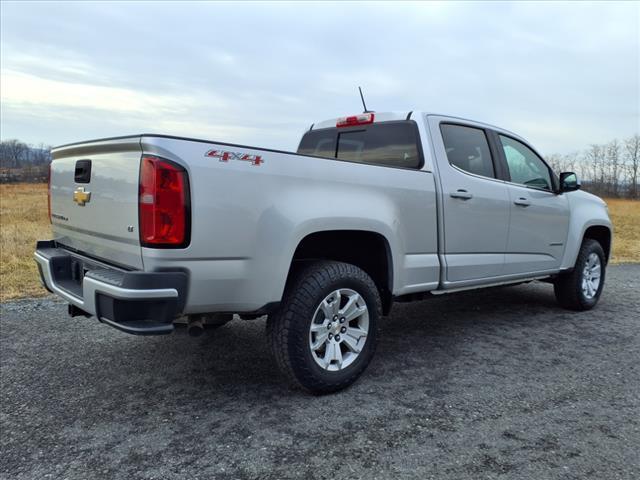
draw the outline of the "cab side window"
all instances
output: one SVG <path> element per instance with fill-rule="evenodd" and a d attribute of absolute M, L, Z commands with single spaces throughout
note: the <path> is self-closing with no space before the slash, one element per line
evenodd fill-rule
<path fill-rule="evenodd" d="M 476 175 L 493 178 L 496 176 L 487 138 L 485 133 L 482 129 L 452 124 L 441 124 L 440 128 L 448 160 L 450 164 L 462 170 Z"/>
<path fill-rule="evenodd" d="M 552 183 L 550 170 L 540 157 L 528 147 L 522 143 L 509 137 L 499 135 L 500 140 L 506 159 L 510 176 L 512 182 L 531 187 L 552 191 Z"/>

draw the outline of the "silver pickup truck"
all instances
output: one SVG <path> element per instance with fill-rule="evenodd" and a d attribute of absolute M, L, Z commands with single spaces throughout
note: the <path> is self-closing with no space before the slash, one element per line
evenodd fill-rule
<path fill-rule="evenodd" d="M 583 191 L 574 172 L 556 174 L 524 139 L 502 128 L 464 119 L 414 111 L 360 114 L 316 123 L 303 135 L 296 153 L 172 136 L 147 134 L 77 143 L 54 148 L 50 173 L 49 210 L 54 239 L 38 242 L 35 256 L 45 288 L 68 301 L 70 315 L 95 316 L 101 322 L 132 334 L 166 334 L 183 325 L 194 335 L 227 322 L 234 313 L 247 320 L 268 314 L 267 333 L 277 364 L 293 384 L 315 393 L 333 392 L 349 385 L 364 371 L 375 351 L 380 317 L 389 313 L 394 301 L 406 301 L 475 288 L 542 280 L 552 283 L 560 305 L 577 310 L 593 308 L 601 294 L 612 243 L 612 229 L 605 202 Z"/>

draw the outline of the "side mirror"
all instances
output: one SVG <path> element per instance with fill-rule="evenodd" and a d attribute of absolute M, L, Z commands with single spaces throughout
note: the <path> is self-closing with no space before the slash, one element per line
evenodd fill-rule
<path fill-rule="evenodd" d="M 574 191 L 580 189 L 581 184 L 575 172 L 562 172 L 559 177 L 560 189 L 560 193 Z"/>

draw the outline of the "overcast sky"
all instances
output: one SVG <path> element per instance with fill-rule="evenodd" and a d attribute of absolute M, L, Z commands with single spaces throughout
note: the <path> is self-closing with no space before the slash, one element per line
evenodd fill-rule
<path fill-rule="evenodd" d="M 157 132 L 284 149 L 295 149 L 302 132 L 313 122 L 362 111 L 356 86 L 363 85 L 369 109 L 380 111 L 417 109 L 466 117 L 498 125 L 524 136 L 545 154 L 569 152 L 640 132 L 640 3 L 428 3 L 266 3 L 113 2 L 109 3 L 1 2 L 1 137 L 54 145 L 92 138 L 147 132 Z"/>

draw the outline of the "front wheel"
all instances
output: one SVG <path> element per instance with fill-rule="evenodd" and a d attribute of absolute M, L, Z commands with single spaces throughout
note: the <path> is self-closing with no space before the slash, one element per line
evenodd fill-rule
<path fill-rule="evenodd" d="M 280 369 L 292 384 L 316 394 L 334 392 L 349 386 L 363 373 L 373 356 L 377 340 L 378 321 L 381 315 L 381 302 L 377 288 L 369 276 L 361 269 L 351 264 L 329 261 L 311 263 L 298 271 L 290 281 L 278 311 L 268 317 L 267 330 L 273 354 Z"/>
<path fill-rule="evenodd" d="M 597 303 L 604 285 L 606 261 L 604 252 L 599 242 L 592 239 L 585 239 L 580 249 L 573 271 L 567 274 L 563 274 L 554 282 L 554 290 L 558 303 L 563 307 L 575 310 L 587 310 L 593 308 Z"/>

